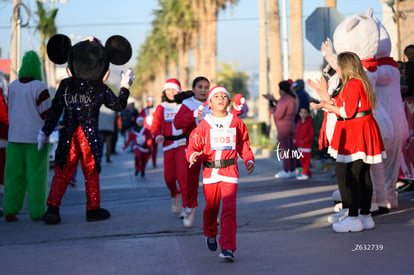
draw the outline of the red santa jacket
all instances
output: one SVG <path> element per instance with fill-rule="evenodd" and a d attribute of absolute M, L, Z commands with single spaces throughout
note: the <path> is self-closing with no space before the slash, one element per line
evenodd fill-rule
<path fill-rule="evenodd" d="M 137 148 L 142 152 L 145 153 L 149 153 L 152 142 L 152 135 L 150 131 L 150 130 L 143 126 L 140 129 L 136 127 L 130 132 L 126 143 L 124 147 L 125 148 L 127 148 L 130 143 L 134 141 L 134 149 Z"/>
<path fill-rule="evenodd" d="M 303 122 L 300 120 L 297 122 L 294 135 L 294 142 L 297 148 L 309 153 L 312 146 L 312 141 L 314 137 L 314 135 L 313 118 L 310 116 Z"/>
<path fill-rule="evenodd" d="M 186 146 L 186 137 L 182 130 L 178 130 L 174 127 L 173 122 L 175 116 L 180 106 L 179 104 L 173 103 L 163 102 L 157 106 L 153 114 L 153 119 L 151 127 L 151 132 L 155 139 L 159 136 L 164 136 L 165 140 L 163 144 L 163 151 L 171 150 L 180 146 Z"/>
<path fill-rule="evenodd" d="M 201 121 L 210 108 L 207 104 L 203 106 L 203 102 L 199 101 L 193 97 L 185 99 L 182 104 L 177 113 L 174 119 L 173 124 L 176 129 L 183 129 L 184 133 L 189 136 L 193 130 Z M 198 111 L 201 105 L 203 108 L 203 116 L 198 117 Z"/>
<path fill-rule="evenodd" d="M 250 146 L 249 138 L 246 126 L 240 118 L 229 113 L 225 118 L 215 118 L 211 114 L 207 114 L 206 116 L 194 130 L 190 136 L 189 143 L 186 154 L 188 160 L 190 160 L 193 154 L 197 152 L 204 152 L 196 161 L 203 161 L 203 184 L 209 184 L 221 181 L 235 183 L 239 183 L 239 174 L 237 164 L 237 160 L 238 154 L 243 159 L 246 165 L 248 161 L 254 162 L 254 156 Z M 207 168 L 205 162 L 217 161 L 234 159 L 234 164 L 223 168 Z"/>

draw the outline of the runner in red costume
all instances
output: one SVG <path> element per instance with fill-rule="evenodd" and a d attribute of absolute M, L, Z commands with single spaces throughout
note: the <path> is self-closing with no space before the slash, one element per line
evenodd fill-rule
<path fill-rule="evenodd" d="M 152 96 L 148 96 L 146 100 L 147 101 L 147 105 L 138 115 L 144 118 L 144 127 L 150 130 L 151 128 L 152 123 L 153 119 L 153 114 L 155 110 L 154 102 L 154 98 Z M 151 156 L 152 160 L 153 168 L 156 168 L 157 165 L 156 160 L 157 160 L 158 144 L 156 143 L 154 138 L 152 138 L 152 141 L 150 151 Z"/>
<path fill-rule="evenodd" d="M 142 116 L 138 116 L 136 120 L 136 125 L 129 134 L 128 138 L 125 145 L 122 149 L 126 150 L 131 142 L 133 142 L 134 155 L 135 167 L 135 176 L 138 176 L 141 171 L 141 177 L 145 176 L 146 165 L 151 153 L 150 150 L 152 143 L 152 136 L 151 131 L 144 126 L 144 119 Z"/>
<path fill-rule="evenodd" d="M 239 177 L 237 162 L 238 154 L 244 161 L 245 166 L 249 174 L 254 171 L 254 157 L 250 147 L 249 137 L 246 126 L 241 119 L 237 116 L 226 111 L 230 103 L 230 95 L 225 87 L 217 86 L 210 90 L 208 97 L 208 104 L 212 110 L 212 114 L 207 114 L 204 119 L 191 134 L 189 144 L 187 150 L 187 158 L 191 166 L 198 162 L 203 162 L 203 190 L 206 203 L 203 216 L 204 224 L 203 228 L 204 234 L 207 238 L 207 246 L 212 251 L 217 250 L 217 246 L 216 237 L 218 232 L 217 225 L 217 218 L 220 208 L 220 202 L 222 201 L 220 224 L 220 234 L 219 243 L 222 251 L 219 256 L 226 261 L 232 262 L 234 259 L 233 253 L 237 250 L 236 241 L 236 233 L 237 229 L 236 214 L 236 202 Z"/>
<path fill-rule="evenodd" d="M 200 75 L 193 80 L 192 89 L 194 96 L 183 100 L 182 104 L 174 119 L 174 127 L 178 129 L 183 129 L 188 138 L 194 128 L 198 125 L 205 115 L 209 112 L 209 108 L 207 104 L 205 104 L 208 94 L 210 83 L 208 79 Z M 197 200 L 199 184 L 199 180 L 201 167 L 201 163 L 197 163 L 188 168 L 187 189 L 187 195 L 185 199 L 188 207 L 184 211 L 184 216 L 183 223 L 186 227 L 190 227 L 193 225 L 196 207 L 199 205 Z"/>
<path fill-rule="evenodd" d="M 153 121 L 151 127 L 152 134 L 155 138 L 155 142 L 163 145 L 164 161 L 164 178 L 172 199 L 172 206 L 171 208 L 173 213 L 179 213 L 181 208 L 179 200 L 181 193 L 183 210 L 187 205 L 184 198 L 186 198 L 187 170 L 188 165 L 185 158 L 186 136 L 182 130 L 178 130 L 174 127 L 173 122 L 175 116 L 178 110 L 181 105 L 175 102 L 174 96 L 181 92 L 181 87 L 180 82 L 176 79 L 168 79 L 164 84 L 162 96 L 162 101 L 157 107 L 153 115 Z M 184 217 L 183 211 L 179 217 Z"/>

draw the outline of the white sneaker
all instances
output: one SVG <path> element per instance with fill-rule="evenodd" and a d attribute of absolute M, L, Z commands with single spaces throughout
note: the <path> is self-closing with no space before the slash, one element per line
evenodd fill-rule
<path fill-rule="evenodd" d="M 196 210 L 195 206 L 194 208 L 190 208 L 186 207 L 185 210 L 185 215 L 183 221 L 184 226 L 188 228 L 192 227 L 192 226 L 194 222 L 195 210 Z"/>
<path fill-rule="evenodd" d="M 277 179 L 288 178 L 295 177 L 296 175 L 297 174 L 293 171 L 289 172 L 287 172 L 283 170 L 279 172 L 273 176 Z"/>
<path fill-rule="evenodd" d="M 180 206 L 180 197 L 178 194 L 176 197 L 172 198 L 172 202 L 171 209 L 173 213 L 179 213 L 181 207 Z"/>
<path fill-rule="evenodd" d="M 309 175 L 305 174 L 300 174 L 296 176 L 296 179 L 299 180 L 308 180 L 309 179 Z"/>
<path fill-rule="evenodd" d="M 364 229 L 360 219 L 356 217 L 345 216 L 345 217 L 341 219 L 336 223 L 333 224 L 332 227 L 335 232 L 341 232 L 339 233 L 348 232 L 359 232 L 363 230 Z"/>
<path fill-rule="evenodd" d="M 361 214 L 358 216 L 363 226 L 363 229 L 371 229 L 375 228 L 375 223 L 371 215 L 372 214 L 364 215 Z"/>
<path fill-rule="evenodd" d="M 340 211 L 336 213 L 329 216 L 328 218 L 328 222 L 331 224 L 337 223 L 342 218 L 348 215 L 348 209 L 341 209 Z"/>

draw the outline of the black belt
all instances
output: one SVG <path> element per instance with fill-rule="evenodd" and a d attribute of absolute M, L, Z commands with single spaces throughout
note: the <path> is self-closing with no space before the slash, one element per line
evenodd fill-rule
<path fill-rule="evenodd" d="M 207 168 L 224 168 L 235 164 L 235 158 L 231 158 L 233 159 L 227 159 L 211 161 L 204 162 L 204 167 Z"/>
<path fill-rule="evenodd" d="M 188 137 L 184 134 L 180 134 L 182 135 L 172 136 L 167 136 L 163 137 L 167 140 L 169 140 L 173 141 L 178 140 L 183 138 L 187 138 Z"/>
<path fill-rule="evenodd" d="M 366 111 L 356 113 L 353 117 L 349 118 L 347 118 L 337 117 L 337 120 L 340 121 L 351 120 L 349 119 L 359 118 L 363 117 L 372 113 L 371 109 Z"/>

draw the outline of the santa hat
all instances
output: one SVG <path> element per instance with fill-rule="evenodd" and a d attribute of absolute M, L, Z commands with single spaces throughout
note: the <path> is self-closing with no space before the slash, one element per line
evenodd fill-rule
<path fill-rule="evenodd" d="M 148 102 L 149 101 L 153 101 L 154 99 L 154 97 L 152 96 L 147 96 L 146 101 Z"/>
<path fill-rule="evenodd" d="M 233 96 L 233 108 L 234 108 L 239 111 L 240 111 L 243 106 L 245 103 L 246 102 L 244 97 L 240 94 L 238 93 Z"/>
<path fill-rule="evenodd" d="M 165 83 L 163 89 L 164 90 L 168 88 L 171 88 L 177 90 L 179 92 L 181 92 L 181 85 L 179 81 L 179 80 L 172 78 L 170 79 L 168 79 Z"/>
<path fill-rule="evenodd" d="M 219 92 L 224 92 L 230 99 L 230 95 L 226 88 L 225 88 L 221 86 L 216 86 L 214 87 L 209 91 L 208 96 L 208 102 L 212 97 L 213 95 Z"/>
<path fill-rule="evenodd" d="M 139 116 L 136 118 L 136 122 L 138 125 L 138 122 L 144 122 L 144 120 L 145 120 L 143 116 Z"/>

